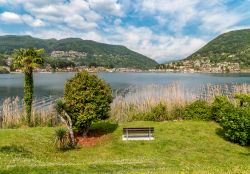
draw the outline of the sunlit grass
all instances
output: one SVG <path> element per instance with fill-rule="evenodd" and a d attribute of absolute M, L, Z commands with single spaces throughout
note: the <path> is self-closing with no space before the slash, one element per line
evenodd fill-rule
<path fill-rule="evenodd" d="M 133 122 L 120 125 L 114 130 L 114 126 L 108 123 L 93 126 L 106 129 L 112 126 L 112 132 L 108 131 L 111 138 L 98 144 L 93 147 L 82 147 L 78 149 L 67 151 L 60 151 L 55 149 L 53 138 L 55 128 L 44 128 L 8 129 L 0 130 L 0 173 L 182 173 L 249 173 L 250 169 L 250 151 L 249 147 L 244 147 L 228 142 L 218 135 L 219 126 L 215 123 L 211 122 L 181 121 L 171 122 Z M 125 142 L 121 140 L 122 130 L 126 126 L 155 126 L 155 141 L 131 141 Z"/>

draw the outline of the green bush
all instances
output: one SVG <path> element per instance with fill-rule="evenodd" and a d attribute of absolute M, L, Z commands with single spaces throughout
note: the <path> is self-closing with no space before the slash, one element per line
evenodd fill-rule
<path fill-rule="evenodd" d="M 181 105 L 177 105 L 173 106 L 173 107 L 171 111 L 170 112 L 171 117 L 170 115 L 170 117 L 175 120 L 183 119 L 185 115 L 185 107 Z"/>
<path fill-rule="evenodd" d="M 198 100 L 186 106 L 185 111 L 184 119 L 198 120 L 202 120 L 207 121 L 212 119 L 211 113 L 211 109 L 209 105 L 206 101 L 202 100 Z"/>
<path fill-rule="evenodd" d="M 92 75 L 85 71 L 78 73 L 71 79 L 66 82 L 64 94 L 64 98 L 66 106 L 66 111 L 72 119 L 73 127 L 81 133 L 86 134 L 92 123 L 94 121 L 107 119 L 109 117 L 110 105 L 112 101 L 112 92 L 110 86 L 100 79 L 95 75 Z"/>
<path fill-rule="evenodd" d="M 227 97 L 223 96 L 217 96 L 214 100 L 212 104 L 211 110 L 212 114 L 212 118 L 219 123 L 223 116 L 224 116 L 228 113 L 229 113 L 234 109 L 234 105 L 229 101 Z"/>
<path fill-rule="evenodd" d="M 150 111 L 144 114 L 144 119 L 142 120 L 149 121 L 162 121 L 171 119 L 169 117 L 169 113 L 168 113 L 166 105 L 162 104 L 164 103 L 159 103 L 159 104 L 153 107 L 152 107 Z"/>
<path fill-rule="evenodd" d="M 246 94 L 236 94 L 235 99 L 239 100 L 240 105 L 236 106 L 235 106 L 229 101 L 227 97 L 223 96 L 217 96 L 212 104 L 212 108 L 211 110 L 213 117 L 213 119 L 219 123 L 223 129 L 223 133 L 224 137 L 230 140 L 230 141 L 238 143 L 242 145 L 248 145 L 250 142 L 250 107 L 247 105 L 248 101 L 248 95 Z"/>
<path fill-rule="evenodd" d="M 247 106 L 249 106 L 250 100 L 250 94 L 235 94 L 235 99 L 239 100 L 239 103 L 240 107 Z"/>
<path fill-rule="evenodd" d="M 224 136 L 230 140 L 230 141 L 238 143 L 241 145 L 249 145 L 250 143 L 250 107 L 234 107 L 234 108 L 229 111 L 231 112 L 227 112 L 223 114 L 225 115 L 220 119 L 220 125 L 222 126 L 223 130 Z"/>
<path fill-rule="evenodd" d="M 0 74 L 9 74 L 10 72 L 5 68 L 0 66 Z"/>
<path fill-rule="evenodd" d="M 138 111 L 138 109 L 136 107 L 132 106 L 127 114 L 128 118 L 127 121 L 158 121 L 171 120 L 173 119 L 172 115 L 168 112 L 166 104 L 160 103 L 156 105 L 151 107 L 151 108 L 146 111 Z"/>

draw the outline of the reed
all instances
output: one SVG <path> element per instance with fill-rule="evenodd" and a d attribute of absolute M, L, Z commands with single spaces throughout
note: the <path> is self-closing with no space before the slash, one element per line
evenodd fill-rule
<path fill-rule="evenodd" d="M 24 109 L 24 102 L 18 97 L 17 97 L 13 99 L 9 98 L 5 99 L 2 104 L 2 109 L 0 112 L 0 128 L 16 128 L 21 126 L 26 125 L 26 119 Z M 57 125 L 60 121 L 54 109 L 54 106 L 53 101 L 47 102 L 49 101 L 42 100 L 36 101 L 38 100 L 34 100 L 32 113 L 31 120 L 31 125 L 34 126 L 52 126 Z"/>
<path fill-rule="evenodd" d="M 170 119 L 177 119 L 181 118 L 182 110 L 187 105 L 196 100 L 201 99 L 211 103 L 214 100 L 215 96 L 223 95 L 228 97 L 232 101 L 236 103 L 233 96 L 237 93 L 250 93 L 250 84 L 234 84 L 214 85 L 210 84 L 202 86 L 197 89 L 187 89 L 178 82 L 168 85 L 150 85 L 142 87 L 132 87 L 125 89 L 125 93 L 116 94 L 115 98 L 111 105 L 110 119 L 119 122 L 133 121 L 137 115 L 149 112 L 153 108 L 161 103 L 166 106 Z M 0 127 L 5 128 L 13 128 L 22 126 L 26 124 L 25 113 L 23 109 L 23 101 L 17 97 L 13 99 L 8 98 L 3 101 L 2 112 L 0 108 Z M 51 99 L 35 100 L 34 101 L 31 121 L 33 126 L 53 126 L 59 124 L 60 120 L 57 115 L 54 109 L 54 104 L 55 98 Z"/>
<path fill-rule="evenodd" d="M 178 119 L 181 113 L 181 109 L 192 102 L 196 100 L 201 99 L 211 103 L 216 96 L 223 95 L 234 101 L 234 97 L 235 93 L 250 93 L 250 85 L 246 84 L 234 84 L 214 85 L 210 84 L 202 86 L 197 89 L 186 89 L 179 83 L 175 83 L 168 85 L 151 85 L 140 88 L 132 89 L 131 90 L 127 89 L 127 91 L 133 91 L 135 92 L 128 93 L 124 96 L 118 95 L 114 100 L 111 106 L 111 119 L 120 122 L 131 121 L 138 115 L 149 112 L 152 108 L 161 103 L 165 105 L 169 113 L 173 119 Z"/>

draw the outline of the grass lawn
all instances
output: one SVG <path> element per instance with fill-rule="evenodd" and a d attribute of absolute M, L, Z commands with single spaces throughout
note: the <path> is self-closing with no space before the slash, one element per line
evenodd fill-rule
<path fill-rule="evenodd" d="M 250 173 L 250 147 L 243 147 L 229 142 L 225 140 L 218 135 L 219 126 L 213 122 L 191 121 L 179 121 L 177 122 L 133 122 L 118 126 L 107 123 L 96 124 L 95 127 L 105 129 L 109 132 L 106 139 L 91 147 L 82 147 L 78 149 L 66 151 L 59 151 L 54 148 L 53 137 L 55 128 L 40 128 L 10 129 L 0 130 L 0 173 L 82 173 L 142 173 L 223 173 Z M 122 126 L 155 126 L 155 141 L 131 141 L 125 142 L 121 140 Z"/>

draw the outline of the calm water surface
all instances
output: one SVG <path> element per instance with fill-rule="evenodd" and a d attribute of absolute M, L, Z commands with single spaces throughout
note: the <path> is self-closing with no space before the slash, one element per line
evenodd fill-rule
<path fill-rule="evenodd" d="M 142 86 L 154 84 L 163 85 L 170 84 L 174 82 L 178 82 L 186 88 L 195 89 L 203 85 L 208 84 L 238 84 L 245 83 L 250 84 L 250 74 L 209 74 L 187 73 L 99 73 L 98 76 L 108 82 L 111 86 L 114 91 L 120 91 L 131 86 Z M 34 98 L 38 99 L 45 98 L 51 96 L 56 98 L 63 95 L 63 91 L 64 85 L 66 80 L 74 76 L 74 73 L 34 73 L 34 86 L 35 84 L 34 93 Z M 0 102 L 5 98 L 18 96 L 23 98 L 23 74 L 17 73 L 13 73 L 9 74 L 0 74 Z"/>

